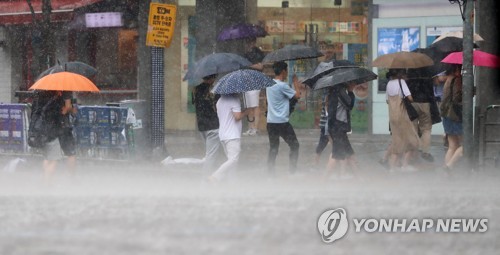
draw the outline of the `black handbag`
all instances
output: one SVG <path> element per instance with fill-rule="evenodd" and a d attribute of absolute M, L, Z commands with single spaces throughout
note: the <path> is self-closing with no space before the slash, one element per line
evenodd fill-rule
<path fill-rule="evenodd" d="M 430 103 L 430 112 L 432 124 L 436 124 L 442 122 L 442 120 L 439 109 L 437 103 L 435 99 L 432 99 Z"/>
<path fill-rule="evenodd" d="M 398 79 L 401 91 L 402 95 L 403 93 L 403 98 L 402 100 L 403 102 L 409 117 L 411 121 L 412 121 L 418 118 L 419 115 L 415 108 L 412 105 L 412 104 L 407 97 L 408 96 L 405 96 L 403 91 L 402 88 L 401 81 L 402 80 Z"/>

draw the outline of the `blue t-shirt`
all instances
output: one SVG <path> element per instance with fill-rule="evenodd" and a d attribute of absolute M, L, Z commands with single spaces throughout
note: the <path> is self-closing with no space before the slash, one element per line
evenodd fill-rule
<path fill-rule="evenodd" d="M 268 107 L 267 118 L 267 123 L 285 123 L 289 121 L 289 100 L 294 97 L 295 93 L 296 93 L 294 89 L 290 88 L 288 84 L 282 81 L 274 79 L 276 83 L 270 87 L 266 87 L 266 94 Z"/>

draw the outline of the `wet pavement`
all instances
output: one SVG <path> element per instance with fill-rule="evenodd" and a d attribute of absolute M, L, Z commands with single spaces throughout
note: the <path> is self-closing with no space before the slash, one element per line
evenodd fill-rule
<path fill-rule="evenodd" d="M 81 160 L 76 172 L 72 173 L 61 167 L 50 184 L 44 183 L 38 157 L 29 157 L 12 172 L 0 171 L 0 254 L 369 254 L 497 254 L 499 249 L 500 225 L 497 219 L 500 214 L 499 193 L 500 174 L 494 169 L 472 172 L 457 168 L 450 177 L 437 169 L 442 163 L 444 152 L 439 136 L 433 139 L 432 153 L 437 158 L 433 164 L 422 160 L 416 163 L 420 171 L 390 173 L 377 162 L 387 146 L 388 136 L 372 137 L 353 135 L 351 140 L 361 169 L 358 178 L 349 178 L 340 174 L 326 180 L 322 169 L 314 170 L 312 163 L 317 135 L 316 131 L 304 131 L 298 134 L 301 145 L 298 174 L 291 175 L 287 173 L 288 147 L 282 142 L 277 163 L 277 176 L 271 177 L 264 171 L 267 154 L 267 136 L 243 137 L 241 165 L 226 182 L 214 184 L 204 181 L 198 165 L 179 164 L 164 166 L 157 162 Z M 484 233 L 439 233 L 432 231 L 421 233 L 356 233 L 353 225 L 349 226 L 347 235 L 331 244 L 323 243 L 317 228 L 318 218 L 326 209 L 345 208 L 349 219 L 360 218 L 436 219 L 441 218 L 488 218 L 488 230 Z M 170 154 L 175 158 L 199 158 L 203 156 L 201 141 L 196 134 L 184 133 L 175 137 L 167 134 L 167 143 Z M 13 158 L 2 157 L 3 166 Z M 321 159 L 325 164 L 328 148 Z"/>

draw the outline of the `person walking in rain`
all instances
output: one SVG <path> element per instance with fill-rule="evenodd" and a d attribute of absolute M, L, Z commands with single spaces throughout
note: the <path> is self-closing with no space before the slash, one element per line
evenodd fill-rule
<path fill-rule="evenodd" d="M 314 164 L 314 168 L 318 170 L 319 166 L 321 155 L 324 150 L 328 144 L 330 140 L 327 128 L 328 116 L 328 94 L 326 88 L 324 91 L 321 109 L 320 119 L 319 120 L 320 134 L 318 143 L 315 150 Z"/>
<path fill-rule="evenodd" d="M 462 65 L 451 65 L 449 69 L 446 72 L 447 78 L 444 85 L 442 102 L 440 106 L 443 127 L 448 141 L 448 148 L 445 156 L 443 169 L 448 172 L 463 155 L 463 150 L 462 143 L 463 137 L 462 112 L 456 108 L 462 109 L 462 77 L 461 73 Z"/>
<path fill-rule="evenodd" d="M 47 126 L 43 129 L 46 131 L 44 135 L 47 137 L 47 141 L 42 148 L 42 153 L 44 157 L 43 163 L 44 177 L 46 182 L 50 184 L 53 175 L 57 167 L 57 163 L 62 157 L 61 144 L 66 145 L 69 140 L 64 134 L 63 119 L 63 115 L 72 111 L 71 107 L 65 105 L 65 103 L 68 99 L 71 103 L 71 94 L 60 91 L 38 91 L 34 99 L 32 112 L 39 111 L 44 111 L 44 122 Z M 61 137 L 63 137 L 64 141 L 60 141 Z M 70 155 L 74 157 L 74 154 Z"/>
<path fill-rule="evenodd" d="M 355 95 L 354 95 L 353 90 L 356 85 L 355 83 L 334 86 L 329 89 L 328 98 L 328 115 L 327 130 L 332 142 L 332 152 L 327 165 L 326 179 L 327 181 L 339 162 L 344 168 L 347 164 L 352 168 L 351 170 L 356 171 L 357 166 L 353 157 L 354 152 L 349 140 L 347 133 L 351 131 L 351 120 L 350 113 L 354 106 Z"/>
<path fill-rule="evenodd" d="M 242 134 L 244 135 L 253 136 L 258 134 L 258 128 L 260 117 L 260 111 L 259 104 L 260 94 L 261 90 L 253 90 L 244 93 L 245 106 L 249 109 L 249 117 L 252 121 L 248 121 L 248 130 Z M 249 67 L 262 72 L 263 68 L 262 61 L 265 55 L 255 44 L 256 42 L 256 38 L 253 38 L 248 41 L 248 50 L 244 56 L 253 64 Z"/>
<path fill-rule="evenodd" d="M 279 139 L 281 136 L 288 145 L 290 149 L 289 160 L 289 169 L 290 173 L 295 173 L 297 169 L 297 164 L 299 153 L 299 143 L 293 128 L 289 122 L 290 108 L 290 98 L 300 99 L 300 92 L 298 88 L 299 84 L 297 77 L 293 75 L 293 83 L 295 90 L 290 87 L 285 81 L 288 75 L 288 66 L 285 62 L 281 61 L 273 64 L 273 68 L 275 75 L 274 80 L 276 84 L 266 88 L 266 92 L 268 108 L 267 117 L 267 128 L 270 146 L 268 157 L 268 169 L 271 174 L 275 174 L 275 163 L 279 148 Z"/>
<path fill-rule="evenodd" d="M 417 69 L 410 69 L 407 82 L 409 90 L 413 99 L 412 105 L 418 111 L 418 118 L 413 121 L 413 124 L 417 134 L 420 134 L 420 156 L 424 159 L 430 162 L 434 162 L 434 157 L 429 153 L 431 141 L 432 121 L 430 107 L 434 99 L 434 94 L 432 78 L 430 77 L 426 77 L 427 71 L 421 68 Z"/>
<path fill-rule="evenodd" d="M 75 174 L 76 166 L 76 143 L 75 138 L 73 135 L 73 125 L 71 119 L 75 116 L 77 112 L 77 108 L 74 107 L 72 102 L 73 98 L 72 92 L 68 91 L 63 91 L 61 95 L 62 97 L 63 103 L 61 111 L 62 116 L 61 131 L 59 135 L 59 143 L 65 157 L 67 157 L 66 161 L 67 165 L 71 172 L 71 174 Z"/>
<path fill-rule="evenodd" d="M 203 173 L 207 176 L 214 170 L 220 146 L 219 133 L 219 121 L 215 107 L 216 102 L 220 96 L 209 92 L 216 78 L 216 75 L 211 75 L 203 78 L 203 82 L 194 88 L 192 94 L 192 101 L 195 106 L 196 117 L 198 129 L 205 144 L 205 154 L 203 166 Z"/>
<path fill-rule="evenodd" d="M 390 170 L 394 171 L 401 166 L 401 170 L 408 171 L 414 171 L 415 169 L 409 165 L 410 160 L 414 157 L 414 153 L 418 150 L 419 144 L 419 139 L 402 101 L 403 99 L 403 95 L 408 97 L 412 102 L 413 100 L 411 94 L 404 79 L 405 71 L 404 69 L 390 69 L 389 72 L 390 79 L 387 85 L 386 92 L 386 98 L 388 106 L 391 135 L 391 143 L 388 149 Z"/>
<path fill-rule="evenodd" d="M 228 176 L 229 171 L 237 166 L 241 149 L 242 119 L 249 114 L 247 110 L 242 111 L 239 94 L 230 94 L 226 95 L 222 95 L 216 104 L 218 120 L 220 124 L 219 133 L 219 137 L 227 159 L 208 179 L 213 182 L 221 180 Z"/>

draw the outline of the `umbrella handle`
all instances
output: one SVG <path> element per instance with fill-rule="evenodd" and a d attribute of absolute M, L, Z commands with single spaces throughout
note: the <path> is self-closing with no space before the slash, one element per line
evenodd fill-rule
<path fill-rule="evenodd" d="M 249 118 L 251 117 L 247 115 L 247 121 L 250 122 L 254 122 L 255 121 L 255 117 Z"/>

